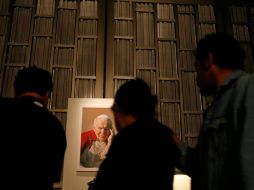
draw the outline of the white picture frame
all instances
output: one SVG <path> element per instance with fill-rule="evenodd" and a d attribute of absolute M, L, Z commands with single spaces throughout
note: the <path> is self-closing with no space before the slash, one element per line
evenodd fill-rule
<path fill-rule="evenodd" d="M 111 109 L 114 100 L 110 98 L 70 98 L 69 100 L 67 116 L 67 122 L 66 131 L 69 133 L 76 134 L 68 138 L 66 142 L 75 141 L 74 143 L 76 144 L 74 152 L 77 154 L 76 157 L 76 171 L 79 172 L 85 172 L 98 171 L 99 166 L 97 167 L 88 167 L 82 166 L 82 165 L 80 161 L 81 153 L 80 149 L 81 143 L 81 135 L 82 133 L 93 129 L 93 121 L 95 117 L 101 114 L 105 114 L 109 116 L 112 122 L 114 131 L 116 132 L 113 113 Z M 69 131 L 72 130 L 71 132 Z M 73 137 L 76 136 L 75 138 Z"/>
<path fill-rule="evenodd" d="M 67 148 L 65 154 L 64 164 L 63 171 L 63 179 L 62 190 L 88 190 L 88 182 L 92 181 L 95 177 L 98 170 L 98 168 L 85 168 L 79 167 L 80 155 L 80 144 L 82 128 L 83 123 L 82 118 L 83 110 L 87 108 L 92 108 L 100 110 L 100 108 L 105 108 L 110 109 L 113 104 L 114 100 L 113 99 L 91 98 L 69 98 L 68 102 L 67 121 L 66 130 L 67 144 Z M 180 175 L 176 174 L 174 178 L 174 190 L 182 189 L 183 187 L 189 190 L 190 188 L 190 181 L 191 181 L 189 177 L 185 175 Z M 114 122 L 112 126 L 115 126 Z"/>

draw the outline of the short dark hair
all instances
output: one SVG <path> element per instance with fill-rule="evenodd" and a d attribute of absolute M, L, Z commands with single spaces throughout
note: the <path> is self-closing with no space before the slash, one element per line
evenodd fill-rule
<path fill-rule="evenodd" d="M 117 91 L 116 95 L 115 96 L 115 101 L 121 112 L 125 113 L 126 114 L 130 114 L 136 116 L 140 118 L 153 117 L 155 116 L 155 109 L 157 102 L 157 98 L 151 94 L 151 91 L 149 86 L 141 79 L 134 79 L 136 80 L 132 80 L 128 81 L 122 85 L 120 87 Z"/>
<path fill-rule="evenodd" d="M 214 33 L 206 35 L 205 37 L 198 42 L 196 50 L 196 59 L 202 61 L 203 61 L 208 58 L 208 54 L 209 52 L 212 54 L 216 64 L 220 67 L 222 68 L 239 69 L 243 69 L 244 65 L 245 53 L 239 44 L 233 37 L 228 34 L 223 32 L 218 32 L 220 33 Z"/>
<path fill-rule="evenodd" d="M 35 92 L 43 96 L 47 93 L 45 92 L 52 92 L 53 87 L 52 78 L 51 74 L 47 71 L 42 69 L 35 66 L 31 66 L 31 67 L 19 70 L 15 78 L 14 83 L 15 94 L 16 96 L 21 95 L 27 92 Z"/>

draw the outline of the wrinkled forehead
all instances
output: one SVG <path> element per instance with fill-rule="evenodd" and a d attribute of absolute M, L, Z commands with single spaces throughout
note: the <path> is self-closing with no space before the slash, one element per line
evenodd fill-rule
<path fill-rule="evenodd" d="M 94 124 L 94 128 L 99 129 L 110 129 L 111 127 L 110 122 L 106 119 L 95 119 Z"/>

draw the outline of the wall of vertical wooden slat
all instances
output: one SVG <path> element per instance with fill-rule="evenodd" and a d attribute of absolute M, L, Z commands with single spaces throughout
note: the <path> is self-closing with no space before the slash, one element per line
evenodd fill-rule
<path fill-rule="evenodd" d="M 196 143 L 199 128 L 202 122 L 202 112 L 207 106 L 209 99 L 201 97 L 195 82 L 194 52 L 197 41 L 209 33 L 222 29 L 218 27 L 216 17 L 221 13 L 215 12 L 218 4 L 214 4 L 212 0 L 203 1 L 193 0 L 162 0 L 158 1 L 148 0 L 117 0 L 111 1 L 93 0 L 16 0 L 12 6 L 8 0 L 1 0 L 0 5 L 0 94 L 4 98 L 13 96 L 12 84 L 15 76 L 19 69 L 33 65 L 49 70 L 53 75 L 54 89 L 49 106 L 50 110 L 65 124 L 68 98 L 73 97 L 80 98 L 113 97 L 120 85 L 129 80 L 138 77 L 143 78 L 150 86 L 154 94 L 158 96 L 158 119 L 174 130 L 177 135 L 192 146 Z M 230 4 L 222 8 L 228 16 L 220 15 L 227 24 L 225 28 L 233 34 L 235 38 L 239 40 L 247 55 L 244 68 L 253 73 L 253 58 L 254 8 L 241 3 L 237 4 Z M 107 18 L 103 18 L 105 9 L 107 9 Z"/>
<path fill-rule="evenodd" d="M 245 51 L 247 55 L 248 55 L 246 60 L 245 61 L 245 69 L 251 72 L 254 72 L 253 59 L 253 53 L 252 49 L 253 44 L 250 37 L 251 29 L 249 22 L 251 19 L 247 18 L 252 16 L 252 14 L 250 13 L 248 16 L 248 8 L 250 12 L 251 12 L 251 7 L 249 8 L 246 6 L 237 6 L 233 5 L 229 7 L 231 21 L 233 30 L 233 34 L 235 38 L 239 41 L 242 47 Z"/>
<path fill-rule="evenodd" d="M 9 0 L 3 0 L 1 1 L 0 2 L 0 63 L 2 63 L 4 59 L 6 53 L 6 49 L 5 45 L 7 40 L 9 24 L 10 24 L 10 13 L 9 8 L 10 4 Z M 4 83 L 3 82 L 4 76 L 4 65 L 2 64 L 0 64 L 0 84 Z M 3 88 L 0 88 L 0 95 L 1 93 Z"/>
<path fill-rule="evenodd" d="M 82 0 L 78 1 L 60 0 L 16 0 L 11 6 L 7 0 L 0 1 L 0 19 L 1 23 L 0 32 L 0 48 L 1 66 L 0 79 L 1 88 L 0 92 L 2 97 L 13 97 L 14 93 L 12 85 L 16 74 L 19 69 L 33 65 L 50 71 L 53 77 L 54 89 L 49 105 L 50 110 L 60 118 L 63 124 L 65 124 L 68 98 L 73 97 L 79 98 L 86 97 L 90 98 L 103 96 L 102 86 L 103 82 L 103 70 L 97 68 L 103 68 L 103 58 L 99 57 L 98 51 L 104 52 L 104 49 L 99 49 L 98 41 L 103 42 L 105 39 L 99 39 L 99 32 L 98 28 L 104 27 L 103 22 L 98 25 L 101 14 L 98 14 L 98 0 Z M 8 14 L 12 11 L 12 17 Z M 106 7 L 100 6 L 100 9 Z"/>
<path fill-rule="evenodd" d="M 202 100 L 195 82 L 194 55 L 193 53 L 198 39 L 211 32 L 215 32 L 215 19 L 213 6 L 210 4 L 201 5 L 197 4 L 187 4 L 167 3 L 123 1 L 118 1 L 113 2 L 114 10 L 113 21 L 114 29 L 112 33 L 112 41 L 108 42 L 113 44 L 113 52 L 107 53 L 113 57 L 107 64 L 112 64 L 110 73 L 105 77 L 114 81 L 112 89 L 112 84 L 106 82 L 106 93 L 109 97 L 113 97 L 116 91 L 122 82 L 136 77 L 144 79 L 150 85 L 153 94 L 157 95 L 159 100 L 158 109 L 158 118 L 165 124 L 173 129 L 178 136 L 190 144 L 195 145 L 198 130 L 200 126 L 202 109 Z M 186 116 L 191 121 L 190 124 L 186 123 Z M 195 128 L 195 130 L 190 129 Z"/>
<path fill-rule="evenodd" d="M 103 55 L 104 49 L 102 49 L 104 41 L 103 37 L 104 29 L 104 15 L 105 3 L 103 2 L 99 5 L 97 0 L 79 0 L 75 1 L 65 0 L 15 0 L 10 6 L 10 1 L 6 0 L 0 1 L 0 58 L 1 62 L 0 67 L 0 89 L 1 97 L 14 97 L 14 91 L 12 86 L 15 76 L 19 69 L 33 65 L 50 71 L 53 77 L 53 92 L 48 107 L 60 120 L 65 128 L 66 123 L 67 113 L 68 98 L 72 97 L 83 98 L 87 97 L 92 98 L 103 96 L 103 68 L 104 62 Z M 57 187 L 61 188 L 61 182 Z"/>
<path fill-rule="evenodd" d="M 108 49 L 108 55 L 112 57 L 107 63 L 110 69 L 107 73 L 106 78 L 114 81 L 114 86 L 109 82 L 106 86 L 106 92 L 107 96 L 112 97 L 121 83 L 123 81 L 138 77 L 142 78 L 150 85 L 152 92 L 159 97 L 158 118 L 168 126 L 174 128 L 178 136 L 193 146 L 195 145 L 200 125 L 202 122 L 202 112 L 208 105 L 210 98 L 201 97 L 200 93 L 195 81 L 194 52 L 197 42 L 207 34 L 212 33 L 217 31 L 216 25 L 215 10 L 213 2 L 185 1 L 171 1 L 156 2 L 154 1 L 134 1 L 118 0 L 111 4 L 114 8 L 110 17 L 114 26 L 114 30 L 112 30 L 108 39 L 111 39 L 109 46 L 113 46 L 113 53 Z M 250 44 L 243 43 L 243 47 L 249 56 L 246 65 L 246 69 L 251 71 L 253 57 L 252 54 L 253 50 Z M 242 7 L 238 11 L 235 17 L 238 19 L 237 23 L 249 22 L 245 15 L 249 12 Z M 234 31 L 243 31 L 245 35 L 240 40 L 250 42 L 250 38 L 247 32 L 249 29 L 245 26 L 233 26 Z M 169 115 L 176 114 L 180 120 L 168 119 Z M 125 42 L 129 41 L 133 42 L 134 47 Z M 171 94 L 179 94 L 178 97 L 173 98 Z M 174 86 L 169 85 L 171 81 Z M 131 52 L 133 52 L 133 59 Z"/>

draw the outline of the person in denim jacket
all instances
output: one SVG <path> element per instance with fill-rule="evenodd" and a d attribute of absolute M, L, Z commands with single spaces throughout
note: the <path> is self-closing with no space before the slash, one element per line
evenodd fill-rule
<path fill-rule="evenodd" d="M 243 71 L 245 54 L 241 47 L 235 39 L 226 33 L 217 33 L 215 34 L 210 34 L 201 39 L 197 45 L 196 52 L 196 61 L 195 65 L 197 73 L 197 83 L 203 96 L 214 96 L 213 102 L 204 113 L 203 124 L 200 130 L 198 142 L 196 148 L 191 148 L 182 143 L 178 144 L 182 151 L 182 164 L 178 167 L 192 178 L 192 190 L 228 190 L 232 189 L 245 190 L 254 190 L 254 182 L 253 178 L 254 174 L 254 76 Z"/>

